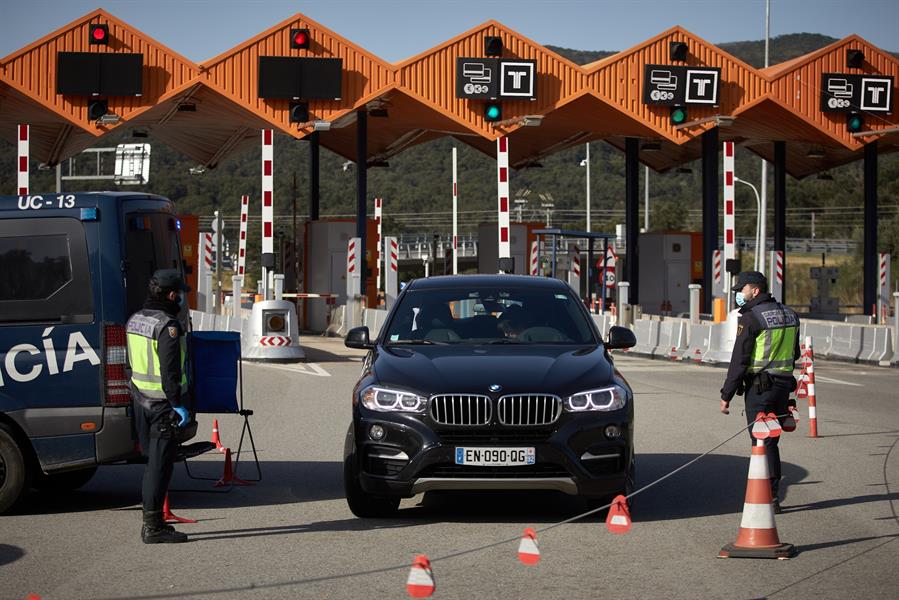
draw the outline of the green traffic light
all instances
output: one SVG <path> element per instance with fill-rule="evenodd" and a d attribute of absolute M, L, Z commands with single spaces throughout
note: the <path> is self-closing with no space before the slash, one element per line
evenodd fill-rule
<path fill-rule="evenodd" d="M 847 128 L 851 133 L 859 132 L 862 128 L 864 124 L 864 120 L 862 116 L 858 114 L 850 114 L 847 118 Z"/>
<path fill-rule="evenodd" d="M 681 124 L 685 122 L 687 118 L 687 112 L 685 108 L 681 107 L 672 107 L 670 116 L 672 124 L 677 125 Z"/>
<path fill-rule="evenodd" d="M 486 120 L 491 121 L 495 121 L 500 119 L 501 115 L 501 109 L 499 105 L 493 104 L 488 104 L 485 111 L 485 116 Z"/>

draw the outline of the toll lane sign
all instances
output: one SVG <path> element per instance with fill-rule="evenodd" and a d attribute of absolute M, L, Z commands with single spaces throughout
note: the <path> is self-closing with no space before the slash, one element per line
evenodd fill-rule
<path fill-rule="evenodd" d="M 717 106 L 719 102 L 720 80 L 720 68 L 701 68 L 665 65 L 645 65 L 644 73 L 643 100 L 645 104 L 670 106 L 679 105 L 710 105 Z"/>
<path fill-rule="evenodd" d="M 535 99 L 535 82 L 536 60 L 518 60 L 516 61 L 501 61 L 500 98 L 518 98 Z"/>
<path fill-rule="evenodd" d="M 536 60 L 509 60 L 489 58 L 467 58 L 459 57 L 456 62 L 456 97 L 471 99 L 535 99 Z"/>
<path fill-rule="evenodd" d="M 841 112 L 864 111 L 882 113 L 892 113 L 892 103 L 893 77 L 885 76 L 824 73 L 822 77 L 821 94 L 821 112 Z"/>

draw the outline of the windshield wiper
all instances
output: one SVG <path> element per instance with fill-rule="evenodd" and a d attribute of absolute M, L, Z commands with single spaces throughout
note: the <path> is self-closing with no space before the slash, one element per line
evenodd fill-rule
<path fill-rule="evenodd" d="M 498 345 L 501 344 L 522 344 L 527 343 L 520 340 L 513 339 L 502 338 L 500 339 L 496 339 L 486 343 L 492 345 L 496 344 Z"/>
<path fill-rule="evenodd" d="M 425 339 L 409 339 L 405 340 L 398 340 L 390 341 L 387 345 L 433 345 L 444 344 L 447 342 L 439 342 L 431 340 Z"/>

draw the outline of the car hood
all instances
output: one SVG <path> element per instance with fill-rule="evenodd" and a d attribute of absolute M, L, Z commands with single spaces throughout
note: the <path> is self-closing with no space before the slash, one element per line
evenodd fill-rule
<path fill-rule="evenodd" d="M 373 367 L 375 378 L 380 385 L 393 386 L 427 395 L 446 393 L 470 393 L 499 395 L 521 393 L 548 393 L 563 396 L 611 383 L 613 371 L 602 347 L 583 347 L 539 345 L 503 346 L 446 345 L 442 346 L 428 346 L 379 348 L 374 356 Z M 499 385 L 502 389 L 496 392 L 490 392 L 490 385 Z"/>

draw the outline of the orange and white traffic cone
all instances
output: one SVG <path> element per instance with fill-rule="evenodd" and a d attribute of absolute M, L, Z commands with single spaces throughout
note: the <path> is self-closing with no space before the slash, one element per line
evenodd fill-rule
<path fill-rule="evenodd" d="M 164 522 L 193 523 L 197 523 L 197 520 L 180 517 L 172 513 L 170 507 L 169 498 L 167 493 L 164 500 L 163 513 L 163 518 Z"/>
<path fill-rule="evenodd" d="M 734 543 L 725 545 L 718 554 L 718 558 L 750 558 L 789 559 L 797 553 L 793 544 L 780 543 L 775 521 L 770 480 L 764 443 L 753 430 L 753 436 L 757 438 L 756 445 L 752 447 L 744 506 L 741 523 L 737 539 Z M 766 417 L 762 416 L 756 423 L 763 423 Z"/>
<path fill-rule="evenodd" d="M 222 453 L 225 453 L 225 448 L 221 442 L 220 437 L 217 418 L 213 420 L 212 436 L 210 441 L 215 445 L 216 450 Z"/>
<path fill-rule="evenodd" d="M 527 565 L 535 565 L 541 558 L 536 539 L 536 532 L 531 528 L 526 528 L 520 542 L 518 552 L 518 557 L 521 562 Z"/>
<path fill-rule="evenodd" d="M 608 531 L 614 534 L 623 534 L 629 531 L 632 523 L 625 495 L 619 495 L 614 498 L 607 514 L 606 523 Z"/>
<path fill-rule="evenodd" d="M 225 457 L 224 472 L 222 478 L 217 481 L 214 485 L 214 487 L 223 487 L 231 485 L 235 485 L 246 486 L 253 485 L 253 483 L 245 481 L 239 478 L 233 473 L 231 453 L 230 447 L 225 449 Z"/>
<path fill-rule="evenodd" d="M 414 598 L 426 598 L 431 596 L 435 590 L 435 583 L 432 569 L 429 560 L 426 555 L 418 555 L 415 559 L 409 573 L 406 586 L 408 594 Z"/>
<path fill-rule="evenodd" d="M 808 361 L 806 365 L 806 374 L 808 378 L 807 387 L 809 417 L 809 432 L 808 437 L 818 438 L 817 424 L 815 379 L 814 370 L 814 357 L 811 337 L 806 337 L 806 345 L 808 356 Z"/>

